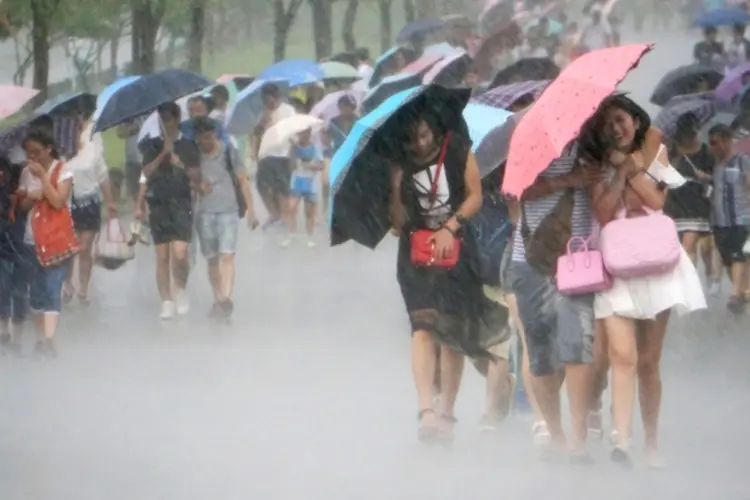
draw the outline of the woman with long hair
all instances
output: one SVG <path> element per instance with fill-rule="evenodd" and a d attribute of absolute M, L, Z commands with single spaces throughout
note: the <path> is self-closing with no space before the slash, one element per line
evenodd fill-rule
<path fill-rule="evenodd" d="M 483 202 L 479 171 L 472 153 L 465 122 L 445 124 L 438 102 L 424 106 L 408 119 L 400 122 L 398 131 L 383 148 L 383 153 L 391 165 L 390 209 L 392 226 L 400 235 L 397 269 L 397 277 L 411 323 L 412 337 L 412 370 L 418 398 L 419 440 L 430 443 L 449 443 L 453 438 L 454 407 L 461 380 L 465 354 L 476 357 L 489 356 L 490 336 L 499 334 L 507 321 L 507 311 L 485 297 L 478 269 L 478 256 L 476 244 L 469 231 L 464 230 L 468 220 L 476 214 Z M 412 258 L 412 246 L 419 244 L 418 236 L 429 234 L 424 244 L 432 247 L 432 255 L 437 264 L 415 262 Z M 433 408 L 433 385 L 438 356 L 435 349 L 439 344 L 440 397 L 439 408 Z M 451 256 L 457 253 L 455 263 L 442 265 Z"/>
<path fill-rule="evenodd" d="M 30 307 L 34 314 L 39 338 L 34 352 L 41 357 L 51 358 L 57 356 L 53 340 L 57 330 L 61 305 L 61 295 L 69 259 L 77 252 L 78 244 L 74 233 L 69 204 L 73 181 L 73 173 L 59 157 L 52 136 L 42 131 L 32 131 L 22 143 L 27 156 L 27 165 L 21 174 L 18 190 L 22 208 L 30 210 L 24 241 L 29 246 L 34 248 L 37 258 L 34 264 L 35 268 L 30 283 Z"/>
<path fill-rule="evenodd" d="M 611 386 L 613 418 L 617 441 L 611 455 L 613 461 L 624 466 L 632 465 L 629 452 L 630 434 L 637 377 L 639 388 L 641 414 L 645 430 L 645 441 L 648 464 L 652 467 L 664 466 L 658 450 L 658 425 L 662 390 L 659 365 L 670 314 L 673 309 L 682 314 L 707 307 L 695 267 L 685 251 L 681 250 L 679 261 L 670 271 L 656 273 L 644 273 L 636 277 L 613 277 L 613 285 L 609 290 L 596 294 L 594 308 L 596 318 L 603 320 L 612 372 Z M 645 225 L 648 215 L 662 210 L 666 197 L 666 189 L 669 184 L 678 184 L 683 180 L 670 164 L 666 149 L 661 143 L 661 132 L 651 128 L 648 114 L 628 97 L 618 94 L 605 99 L 594 115 L 581 129 L 579 160 L 602 171 L 602 179 L 589 189 L 590 200 L 597 219 L 604 231 L 619 219 L 640 217 Z M 644 252 L 653 243 L 643 241 Z"/>

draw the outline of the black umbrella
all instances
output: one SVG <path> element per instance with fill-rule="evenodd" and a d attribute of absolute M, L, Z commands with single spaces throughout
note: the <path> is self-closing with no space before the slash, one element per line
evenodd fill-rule
<path fill-rule="evenodd" d="M 407 24 L 399 33 L 396 38 L 397 42 L 409 42 L 416 38 L 419 38 L 425 36 L 430 33 L 442 29 L 446 25 L 445 21 L 441 19 L 420 19 Z"/>
<path fill-rule="evenodd" d="M 151 112 L 163 104 L 168 103 L 212 85 L 215 83 L 201 75 L 185 69 L 168 69 L 153 74 L 141 77 L 123 86 L 113 93 L 103 106 L 95 124 L 94 132 L 99 132 L 116 126 L 135 118 Z"/>
<path fill-rule="evenodd" d="M 54 116 L 67 116 L 79 114 L 87 118 L 95 111 L 97 97 L 95 94 L 83 92 L 73 93 L 64 93 L 49 99 L 33 111 L 35 116 L 47 115 Z"/>
<path fill-rule="evenodd" d="M 560 68 L 549 58 L 525 58 L 519 60 L 503 69 L 498 72 L 493 79 L 490 85 L 490 89 L 515 82 L 535 80 L 551 80 L 557 77 L 560 72 Z"/>
<path fill-rule="evenodd" d="M 715 89 L 723 79 L 723 74 L 715 69 L 707 66 L 695 64 L 679 67 L 667 73 L 659 82 L 656 86 L 650 100 L 651 103 L 661 106 L 665 105 L 672 97 L 700 92 L 709 91 Z"/>
<path fill-rule="evenodd" d="M 361 106 L 363 113 L 368 113 L 376 108 L 391 96 L 410 88 L 418 86 L 422 83 L 422 73 L 414 73 L 412 74 L 399 74 L 384 78 L 380 83 L 369 91 L 363 99 Z"/>

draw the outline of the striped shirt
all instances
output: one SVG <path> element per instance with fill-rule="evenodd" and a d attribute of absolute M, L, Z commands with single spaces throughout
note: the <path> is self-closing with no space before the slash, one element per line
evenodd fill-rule
<path fill-rule="evenodd" d="M 716 165 L 713 172 L 713 182 L 711 220 L 713 226 L 720 227 L 745 226 L 750 225 L 750 203 L 747 192 L 747 178 L 750 173 L 750 158 L 739 152 L 727 160 Z"/>
<path fill-rule="evenodd" d="M 532 234 L 548 214 L 554 209 L 564 192 L 561 190 L 536 200 L 523 202 L 523 210 L 517 225 L 517 229 L 514 233 L 513 243 L 512 262 L 525 262 L 525 249 L 521 229 L 524 223 Z M 592 231 L 592 212 L 590 208 L 587 191 L 583 189 L 576 189 L 574 196 L 574 205 L 572 221 L 572 237 L 590 238 Z M 571 152 L 571 155 L 558 158 L 552 162 L 548 168 L 540 175 L 545 178 L 554 178 L 569 174 L 576 164 L 575 152 Z M 528 220 L 523 221 L 526 216 Z"/>

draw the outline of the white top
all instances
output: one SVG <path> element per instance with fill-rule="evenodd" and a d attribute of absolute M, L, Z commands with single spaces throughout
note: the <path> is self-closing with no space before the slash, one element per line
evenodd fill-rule
<path fill-rule="evenodd" d="M 434 225 L 439 226 L 451 212 L 451 207 L 449 203 L 449 187 L 445 172 L 445 165 L 441 170 L 437 183 L 436 196 L 433 204 L 431 203 L 429 197 L 432 187 L 432 183 L 431 179 L 434 179 L 437 169 L 437 163 L 426 169 L 414 174 L 412 179 L 418 191 L 422 196 L 419 197 L 420 204 L 425 210 L 429 225 Z"/>
<path fill-rule="evenodd" d="M 79 199 L 96 195 L 99 193 L 101 183 L 108 179 L 108 169 L 104 157 L 104 151 L 102 139 L 100 134 L 91 136 L 91 124 L 82 132 L 81 139 L 81 146 L 76 155 L 67 162 L 66 167 L 72 171 L 74 178 L 73 193 L 75 197 Z"/>
<path fill-rule="evenodd" d="M 266 129 L 266 131 L 280 121 L 290 117 L 296 115 L 296 109 L 290 104 L 283 102 L 271 113 L 270 121 Z M 279 142 L 277 147 L 273 148 L 268 148 L 264 153 L 263 157 L 288 157 L 291 145 L 291 143 Z"/>
<path fill-rule="evenodd" d="M 605 48 L 608 46 L 609 37 L 612 35 L 611 29 L 603 18 L 598 25 L 591 23 L 584 27 L 582 34 L 581 42 L 583 46 L 590 50 L 595 50 Z"/>
<path fill-rule="evenodd" d="M 368 64 L 360 64 L 357 70 L 361 78 L 365 81 L 369 81 L 374 71 L 373 67 Z"/>
<path fill-rule="evenodd" d="M 28 167 L 25 167 L 21 173 L 19 180 L 19 185 L 18 190 L 23 193 L 41 192 L 43 188 L 41 180 L 34 175 Z M 64 181 L 69 179 L 73 179 L 74 175 L 67 163 L 58 161 L 49 169 L 52 174 L 56 168 L 62 168 L 57 181 L 58 185 Z M 32 208 L 27 219 L 26 228 L 24 238 L 24 242 L 28 245 L 34 245 L 35 243 L 33 236 L 32 225 L 32 220 L 35 208 Z"/>

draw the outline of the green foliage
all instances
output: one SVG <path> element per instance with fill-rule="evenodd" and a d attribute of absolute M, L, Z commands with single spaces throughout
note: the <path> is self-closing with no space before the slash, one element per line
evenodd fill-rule
<path fill-rule="evenodd" d="M 55 23 L 57 32 L 60 36 L 83 39 L 106 41 L 121 35 L 123 26 L 128 18 L 128 4 L 119 0 L 76 0 L 74 1 L 67 1 L 61 6 Z"/>

